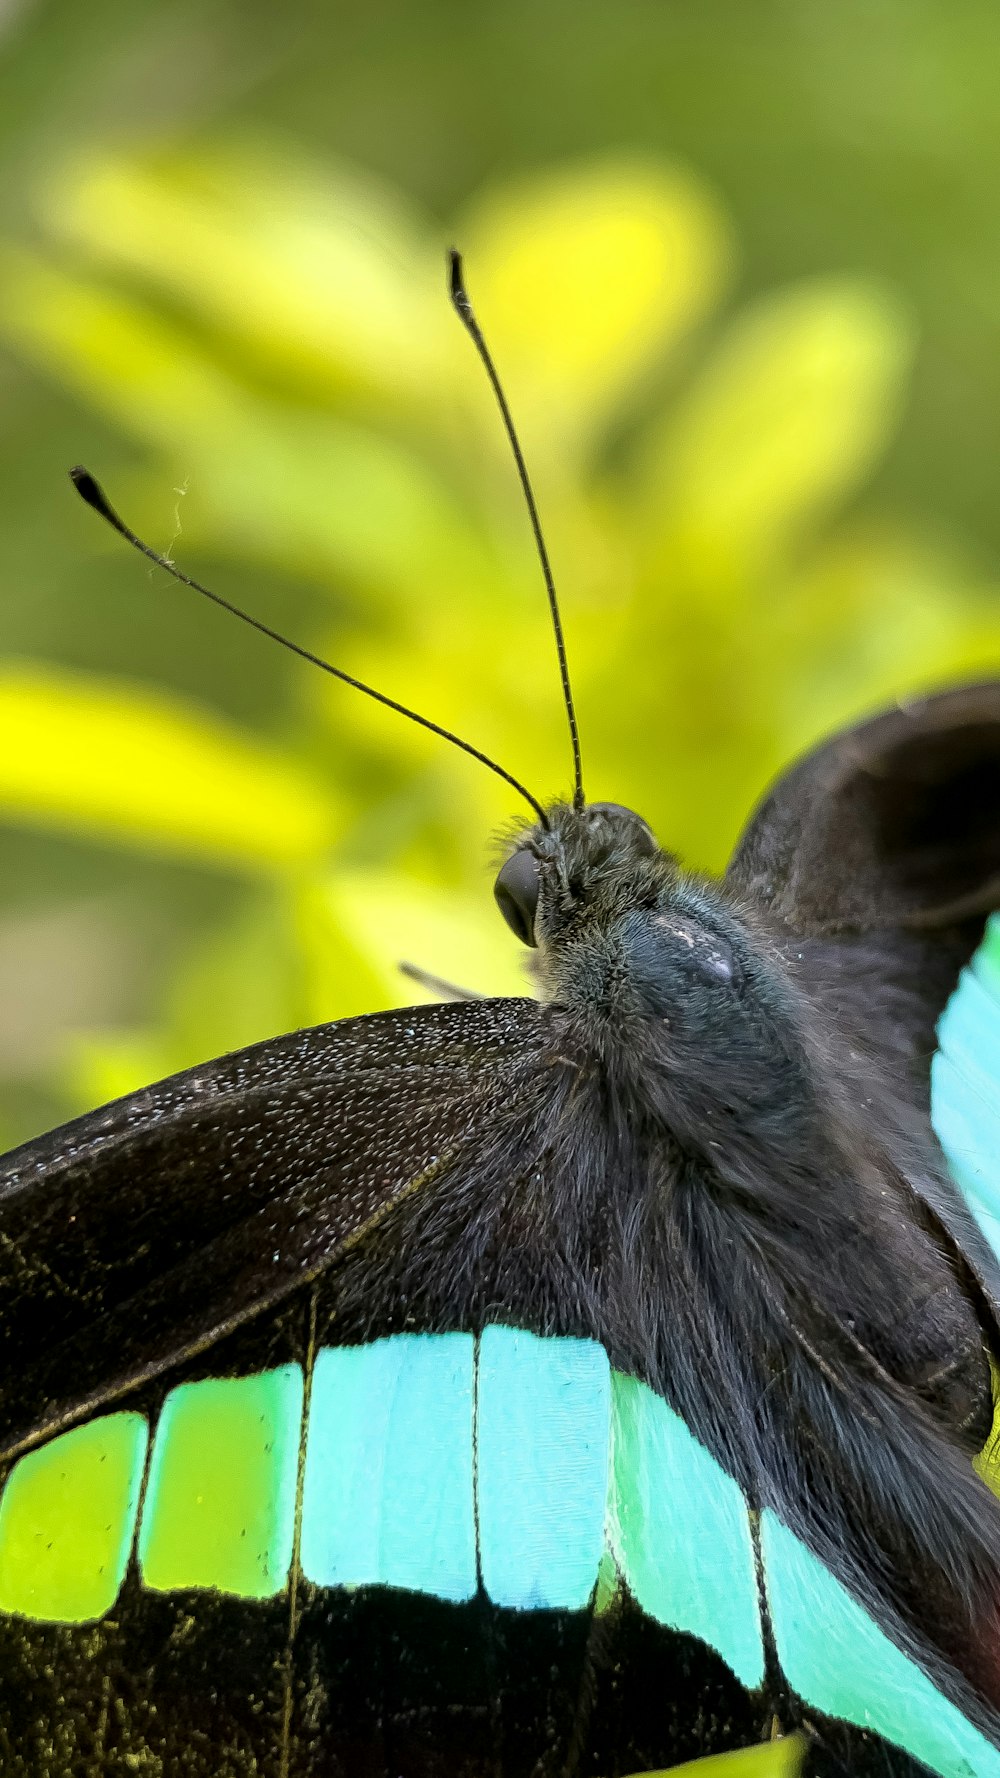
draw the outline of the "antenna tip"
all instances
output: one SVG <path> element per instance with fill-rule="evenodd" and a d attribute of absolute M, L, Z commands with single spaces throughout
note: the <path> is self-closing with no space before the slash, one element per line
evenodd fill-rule
<path fill-rule="evenodd" d="M 77 465 L 68 472 L 77 491 L 86 503 L 106 517 L 109 510 L 107 501 L 97 481 L 83 465 Z"/>
<path fill-rule="evenodd" d="M 451 248 L 448 252 L 449 288 L 452 301 L 461 315 L 466 316 L 471 312 L 471 305 L 465 288 L 462 256 L 457 249 Z"/>
<path fill-rule="evenodd" d="M 111 505 L 99 483 L 84 466 L 78 465 L 69 470 L 70 478 L 82 499 L 123 536 L 130 538 L 129 530 Z"/>
<path fill-rule="evenodd" d="M 70 478 L 77 490 L 86 501 L 92 504 L 98 491 L 97 484 L 88 470 L 82 465 L 77 465 L 69 470 Z"/>

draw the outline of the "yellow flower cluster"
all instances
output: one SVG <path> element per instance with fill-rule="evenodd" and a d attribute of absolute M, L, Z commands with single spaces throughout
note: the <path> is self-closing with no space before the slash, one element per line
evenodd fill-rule
<path fill-rule="evenodd" d="M 69 165 L 41 193 L 33 239 L 0 241 L 0 333 L 11 348 L 134 443 L 142 468 L 110 494 L 136 528 L 181 563 L 243 566 L 251 610 L 253 567 L 277 568 L 327 595 L 319 631 L 298 639 L 483 746 L 545 798 L 567 789 L 571 761 L 537 565 L 490 391 L 445 298 L 444 247 L 455 241 L 522 433 L 560 585 L 590 794 L 639 807 L 664 841 L 696 865 L 719 866 L 754 795 L 794 750 L 868 704 L 996 662 L 997 629 L 986 592 L 948 555 L 853 504 L 895 431 L 915 341 L 894 294 L 857 276 L 817 279 L 738 306 L 732 232 L 715 198 L 690 171 L 638 158 L 569 165 L 490 191 L 445 230 L 360 172 L 306 163 L 273 145 L 243 142 L 190 154 Z M 517 811 L 503 788 L 460 756 L 304 667 L 281 741 L 243 730 L 164 691 L 0 660 L 0 817 L 178 856 L 254 884 L 239 913 L 180 973 L 154 1030 L 80 1035 L 72 1097 L 81 1104 L 275 1029 L 409 1000 L 399 958 L 486 991 L 518 992 L 517 949 L 490 906 L 487 837 Z M 80 513 L 80 552 L 122 548 Z M 232 649 L 262 646 L 238 631 Z"/>

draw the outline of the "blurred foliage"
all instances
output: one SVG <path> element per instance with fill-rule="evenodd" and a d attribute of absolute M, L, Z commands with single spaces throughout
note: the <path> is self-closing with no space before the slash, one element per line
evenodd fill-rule
<path fill-rule="evenodd" d="M 798 1778 L 805 1756 L 807 1745 L 804 1734 L 795 1734 L 767 1742 L 755 1747 L 694 1761 L 670 1768 L 671 1778 Z M 660 1773 L 636 1774 L 634 1778 L 667 1778 L 665 1771 Z"/>
<path fill-rule="evenodd" d="M 131 143 L 94 130 L 45 154 L 0 233 L 0 340 L 36 403 L 69 402 L 80 450 L 131 524 L 190 571 L 360 677 L 459 731 L 548 797 L 568 789 L 571 762 L 543 596 L 513 469 L 486 382 L 444 296 L 444 246 L 454 238 L 522 433 L 562 593 L 589 793 L 637 806 L 688 864 L 717 870 L 765 780 L 829 727 L 889 698 L 995 667 L 1000 630 L 997 588 L 958 544 L 859 499 L 899 429 L 919 341 L 905 300 L 876 276 L 817 274 L 740 297 L 737 235 L 718 190 L 688 167 L 651 152 L 610 150 L 485 180 L 442 224 L 401 188 L 279 134 L 134 131 Z M 51 953 L 60 910 L 90 910 L 97 956 L 110 923 L 122 932 L 116 992 L 65 998 L 51 1042 L 19 1044 L 18 1006 L 5 1007 L 10 1135 L 222 1050 L 284 1028 L 412 1000 L 399 958 L 486 992 L 523 992 L 520 951 L 492 908 L 488 835 L 526 812 L 471 761 L 265 644 L 139 562 L 82 507 L 67 520 L 49 649 L 17 650 L 17 606 L 32 560 L 0 564 L 11 598 L 12 642 L 0 674 L 0 807 L 15 864 L 26 833 L 56 926 L 39 928 Z M 43 962 L 12 980 L 40 1005 L 55 990 Z M 132 627 L 149 650 L 140 669 L 121 638 Z"/>

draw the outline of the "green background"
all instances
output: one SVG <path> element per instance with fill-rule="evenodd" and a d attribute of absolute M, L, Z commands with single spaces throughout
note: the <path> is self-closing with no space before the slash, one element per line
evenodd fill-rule
<path fill-rule="evenodd" d="M 762 784 L 803 744 L 882 700 L 993 667 L 998 647 L 996 445 L 1000 418 L 996 10 L 985 4 L 637 4 L 174 4 L 0 5 L 0 1134 L 12 1141 L 139 1081 L 271 1031 L 408 998 L 394 966 L 400 955 L 486 990 L 517 991 L 518 949 L 492 911 L 490 835 L 521 813 L 500 785 L 154 578 L 73 499 L 64 471 L 83 458 L 153 543 L 251 609 L 493 751 L 542 796 L 568 787 L 567 752 L 544 606 L 509 465 L 474 362 L 444 302 L 442 248 L 456 238 L 523 427 L 562 592 L 591 793 L 634 803 L 695 866 L 717 868 Z M 638 213 L 663 262 L 646 289 L 618 223 Z"/>

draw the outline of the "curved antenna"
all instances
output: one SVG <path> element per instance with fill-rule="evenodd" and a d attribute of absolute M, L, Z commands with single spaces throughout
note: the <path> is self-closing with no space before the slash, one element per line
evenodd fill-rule
<path fill-rule="evenodd" d="M 154 550 L 127 526 L 112 506 L 95 478 L 81 465 L 70 470 L 70 478 L 81 497 L 134 548 L 174 578 L 302 659 L 450 743 L 482 764 L 513 788 L 532 808 L 542 826 L 548 830 L 549 822 L 544 807 L 516 778 L 483 752 L 450 731 L 331 664 L 179 570 L 170 559 Z"/>
<path fill-rule="evenodd" d="M 498 405 L 513 453 L 529 516 L 547 593 L 555 639 L 564 700 L 568 719 L 573 754 L 575 783 L 573 803 L 576 810 L 584 808 L 581 752 L 576 714 L 570 683 L 564 636 L 553 576 L 530 479 L 511 413 L 493 361 L 464 286 L 462 260 L 458 251 L 452 248 L 449 252 L 450 293 L 456 311 L 471 337 L 485 369 Z"/>

